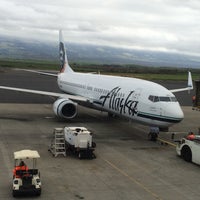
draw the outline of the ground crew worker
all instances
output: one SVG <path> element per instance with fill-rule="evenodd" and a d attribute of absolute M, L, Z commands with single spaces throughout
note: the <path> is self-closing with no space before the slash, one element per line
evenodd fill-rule
<path fill-rule="evenodd" d="M 196 96 L 194 94 L 192 97 L 192 102 L 194 108 L 196 105 Z"/>
<path fill-rule="evenodd" d="M 25 161 L 21 161 L 19 165 L 15 167 L 13 171 L 13 175 L 17 177 L 16 172 L 17 171 L 21 170 L 25 170 L 28 171 L 28 168 L 24 162 Z M 20 177 L 19 175 L 18 178 Z"/>
<path fill-rule="evenodd" d="M 190 140 L 194 140 L 195 138 L 195 134 L 192 132 L 191 132 L 187 135 L 186 139 Z"/>

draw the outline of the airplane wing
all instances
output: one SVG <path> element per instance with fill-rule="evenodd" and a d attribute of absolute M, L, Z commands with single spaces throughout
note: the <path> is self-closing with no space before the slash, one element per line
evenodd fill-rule
<path fill-rule="evenodd" d="M 71 99 L 72 100 L 82 102 L 86 102 L 90 101 L 88 99 L 81 96 L 69 95 L 70 94 L 61 93 L 57 93 L 44 91 L 34 90 L 19 88 L 10 87 L 4 86 L 0 86 L 0 89 L 2 89 L 16 91 L 28 93 L 43 95 L 47 96 L 51 96 L 61 98 Z"/>
<path fill-rule="evenodd" d="M 50 73 L 33 70 L 23 69 L 14 69 L 16 70 L 27 71 L 28 72 L 37 73 L 37 74 L 51 76 L 56 77 L 59 75 L 56 73 Z"/>
<path fill-rule="evenodd" d="M 188 91 L 193 89 L 193 85 L 192 78 L 190 70 L 188 73 L 188 83 L 186 88 L 175 89 L 169 90 L 173 93 L 184 91 Z"/>

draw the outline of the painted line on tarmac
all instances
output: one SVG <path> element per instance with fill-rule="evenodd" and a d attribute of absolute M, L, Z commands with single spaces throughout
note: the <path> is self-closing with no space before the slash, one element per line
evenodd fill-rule
<path fill-rule="evenodd" d="M 143 189 L 148 193 L 154 197 L 155 199 L 162 200 L 162 198 L 157 195 L 157 194 L 152 191 L 139 181 L 134 178 L 130 176 L 125 172 L 109 161 L 105 159 L 102 158 L 102 160 L 103 160 L 109 165 L 121 174 L 126 177 L 131 181 L 133 182 Z"/>

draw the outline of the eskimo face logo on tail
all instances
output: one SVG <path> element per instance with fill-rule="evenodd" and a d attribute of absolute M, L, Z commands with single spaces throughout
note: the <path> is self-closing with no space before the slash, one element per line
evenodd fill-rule
<path fill-rule="evenodd" d="M 59 49 L 60 63 L 60 72 L 63 72 L 66 66 L 65 52 L 64 45 L 61 41 L 59 44 Z"/>
<path fill-rule="evenodd" d="M 107 102 L 108 104 L 109 109 L 111 109 L 120 113 L 121 114 L 126 114 L 126 113 L 131 116 L 133 116 L 138 113 L 137 109 L 138 101 L 132 99 L 132 96 L 134 96 L 135 91 L 130 91 L 127 96 L 122 96 L 120 95 L 121 91 L 121 89 L 120 87 L 116 87 L 113 89 L 104 96 L 101 96 L 100 99 L 102 103 L 101 104 L 103 107 Z"/>

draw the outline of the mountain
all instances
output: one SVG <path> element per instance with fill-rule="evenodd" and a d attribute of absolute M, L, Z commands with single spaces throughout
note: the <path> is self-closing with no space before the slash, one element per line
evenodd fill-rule
<path fill-rule="evenodd" d="M 198 68 L 200 67 L 200 57 L 191 56 L 172 53 L 168 53 L 152 51 L 137 50 L 133 50 L 121 48 L 116 48 L 104 46 L 93 45 L 72 43 L 67 43 L 68 58 L 70 62 L 84 63 L 107 64 L 135 64 L 149 66 L 187 67 Z M 19 59 L 54 60 L 58 60 L 58 43 L 49 43 L 42 41 L 25 40 L 13 38 L 5 37 L 0 37 L 0 59 Z"/>

